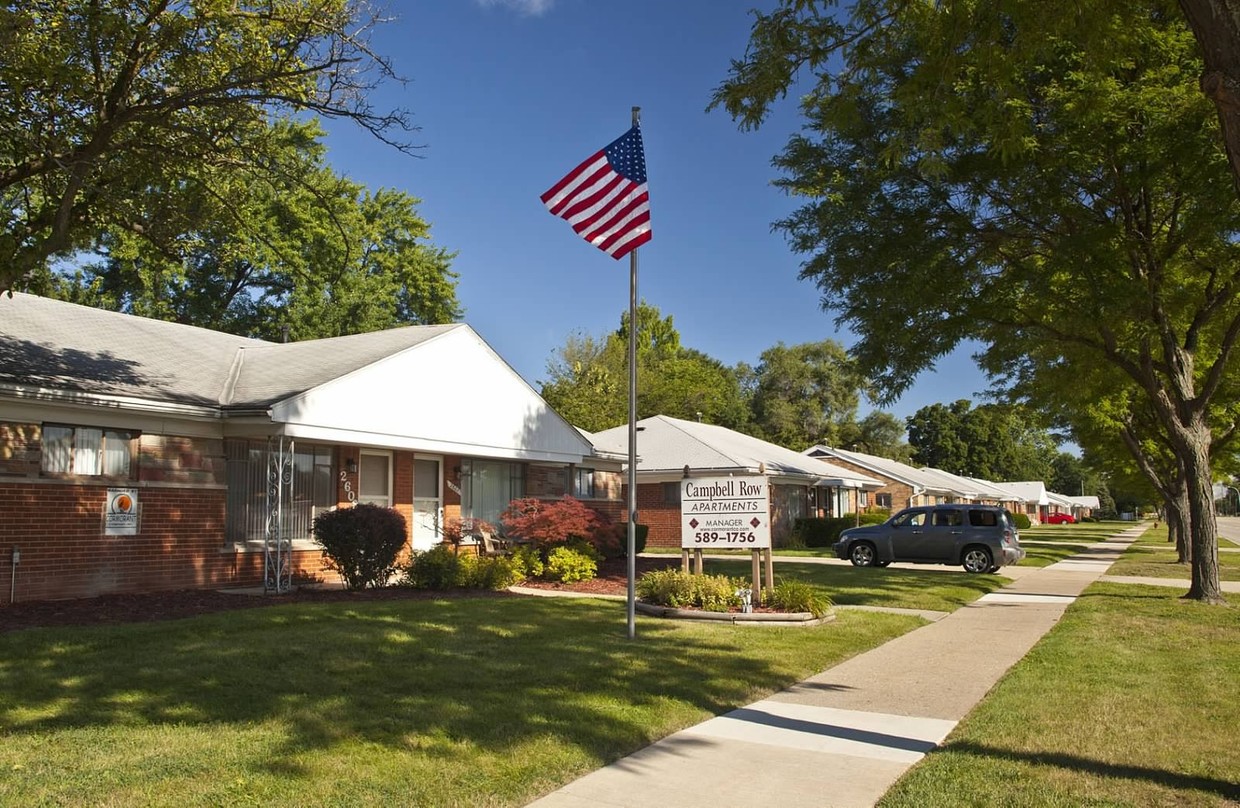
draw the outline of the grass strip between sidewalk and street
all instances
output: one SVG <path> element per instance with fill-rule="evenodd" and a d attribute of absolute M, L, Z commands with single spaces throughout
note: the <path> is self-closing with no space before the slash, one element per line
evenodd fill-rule
<path fill-rule="evenodd" d="M 834 622 L 814 627 L 745 627 L 639 618 L 636 641 L 627 640 L 624 609 L 613 601 L 504 597 L 284 605 L 212 614 L 184 620 L 99 627 L 29 629 L 0 635 L 0 805 L 321 805 L 516 806 L 684 727 L 753 701 L 924 624 L 913 616 L 842 611 Z"/>
<path fill-rule="evenodd" d="M 1163 588 L 1095 583 L 1070 607 L 1061 622 L 1007 674 L 981 704 L 961 722 L 945 742 L 905 775 L 879 804 L 884 808 L 935 806 L 1235 806 L 1240 799 L 1240 749 L 1235 728 L 1240 727 L 1240 693 L 1233 684 L 1240 680 L 1240 608 L 1209 606 L 1183 600 Z"/>
<path fill-rule="evenodd" d="M 1178 557 L 1174 543 L 1167 542 L 1167 531 L 1163 529 L 1147 531 L 1110 569 L 1108 575 L 1152 577 L 1180 579 L 1188 582 L 1191 578 L 1191 565 L 1178 563 Z M 1219 552 L 1219 580 L 1228 581 L 1240 581 L 1240 552 Z M 1233 547 L 1229 542 L 1219 540 L 1220 548 Z"/>

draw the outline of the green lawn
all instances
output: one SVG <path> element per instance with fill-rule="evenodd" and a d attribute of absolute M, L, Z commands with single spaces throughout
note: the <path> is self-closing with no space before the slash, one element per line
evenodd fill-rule
<path fill-rule="evenodd" d="M 1191 580 L 1191 571 L 1189 565 L 1179 563 L 1174 544 L 1166 541 L 1167 533 L 1165 529 L 1147 531 L 1109 570 L 1109 575 L 1140 576 Z M 1220 579 L 1226 581 L 1240 581 L 1240 553 L 1219 552 Z M 1220 547 L 1231 547 L 1231 543 L 1220 541 Z"/>
<path fill-rule="evenodd" d="M 879 805 L 889 808 L 912 806 L 1235 806 L 1240 799 L 1240 693 L 1233 685 L 1240 680 L 1240 609 L 1187 603 L 1162 588 L 1096 583 L 1068 610 L 1063 620 L 1018 664 L 936 750 L 903 777 Z"/>
<path fill-rule="evenodd" d="M 683 727 L 764 696 L 922 624 L 916 617 L 842 611 L 835 622 L 812 628 L 743 628 L 639 619 L 637 642 L 626 639 L 624 607 L 611 601 L 500 597 L 275 606 L 209 615 L 188 620 L 106 627 L 39 629 L 0 634 L 0 805 L 50 805 L 518 805 Z"/>
<path fill-rule="evenodd" d="M 959 569 L 942 566 L 929 566 L 924 569 L 858 568 L 850 566 L 801 563 L 782 561 L 775 564 L 774 571 L 776 579 L 787 578 L 806 581 L 821 588 L 836 604 L 877 606 L 952 611 L 1008 583 L 1002 575 L 968 575 Z M 705 563 L 705 573 L 722 574 L 749 580 L 752 575 L 750 562 L 709 559 Z"/>
<path fill-rule="evenodd" d="M 1044 541 L 1067 542 L 1079 544 L 1089 544 L 1103 541 L 1124 530 L 1132 527 L 1139 523 L 1129 522 L 1111 521 L 1107 522 L 1090 522 L 1060 525 L 1041 525 L 1020 530 L 1021 541 Z M 1148 525 L 1153 526 L 1151 521 Z"/>

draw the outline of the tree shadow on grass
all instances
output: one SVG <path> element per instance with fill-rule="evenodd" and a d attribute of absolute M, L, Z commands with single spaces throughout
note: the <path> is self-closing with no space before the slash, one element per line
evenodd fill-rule
<path fill-rule="evenodd" d="M 627 639 L 624 612 L 613 602 L 502 597 L 279 606 L 210 615 L 190 620 L 109 627 L 26 631 L 0 636 L 0 732 L 12 743 L 35 743 L 64 730 L 176 725 L 228 728 L 269 722 L 282 728 L 279 748 L 247 765 L 283 778 L 312 777 L 303 767 L 306 754 L 361 742 L 447 762 L 461 755 L 461 745 L 535 770 L 540 761 L 521 759 L 530 738 L 555 737 L 600 764 L 620 758 L 676 728 L 673 723 L 717 714 L 752 700 L 754 693 L 786 686 L 804 674 L 781 663 L 780 642 L 749 631 L 689 628 L 663 621 L 643 620 L 636 641 Z M 798 628 L 787 642 L 812 644 L 815 630 Z"/>
<path fill-rule="evenodd" d="M 993 747 L 966 741 L 950 742 L 942 747 L 940 751 L 983 758 L 1059 768 L 1109 778 L 1125 779 L 1150 783 L 1176 790 L 1192 790 L 1212 793 L 1230 800 L 1240 799 L 1240 783 L 1220 779 L 1190 775 L 1149 766 L 1109 763 L 1071 754 L 1046 752 L 1023 752 Z"/>

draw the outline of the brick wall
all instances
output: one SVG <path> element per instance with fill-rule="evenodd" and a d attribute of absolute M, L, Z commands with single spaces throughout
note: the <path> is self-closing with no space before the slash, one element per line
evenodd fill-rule
<path fill-rule="evenodd" d="M 681 544 L 681 507 L 679 502 L 667 503 L 664 498 L 664 485 L 660 483 L 637 484 L 638 523 L 649 525 L 647 540 L 647 547 L 668 547 L 679 548 Z"/>
<path fill-rule="evenodd" d="M 922 503 L 914 501 L 913 488 L 908 485 L 883 476 L 876 472 L 835 457 L 823 458 L 833 464 L 884 483 L 883 487 L 868 492 L 868 500 L 869 504 L 864 510 L 868 512 L 879 508 L 876 503 L 876 493 L 891 494 L 892 500 L 891 509 L 893 513 L 908 507 Z"/>
<path fill-rule="evenodd" d="M 101 594 L 262 584 L 262 553 L 237 553 L 223 547 L 225 495 L 224 489 L 146 486 L 138 488 L 141 520 L 138 536 L 104 536 L 103 512 L 108 486 L 59 482 L 0 484 L 0 511 L 6 515 L 0 522 L 0 604 L 9 602 L 12 547 L 20 547 L 21 559 L 16 568 L 15 599 L 19 601 L 97 596 Z M 319 551 L 294 553 L 294 573 L 299 576 L 321 576 Z"/>

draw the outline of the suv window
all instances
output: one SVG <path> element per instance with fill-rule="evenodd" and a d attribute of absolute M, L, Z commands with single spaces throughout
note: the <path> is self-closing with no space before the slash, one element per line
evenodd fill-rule
<path fill-rule="evenodd" d="M 935 512 L 934 519 L 935 526 L 959 526 L 963 525 L 963 516 L 961 510 L 939 510 Z"/>
<path fill-rule="evenodd" d="M 970 525 L 977 527 L 992 527 L 998 525 L 998 512 L 987 510 L 969 510 L 969 517 Z"/>
<path fill-rule="evenodd" d="M 893 521 L 893 525 L 900 526 L 921 527 L 927 525 L 929 518 L 929 511 L 925 510 L 916 510 L 914 511 L 908 511 L 897 516 Z"/>

